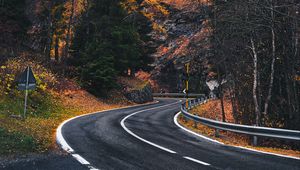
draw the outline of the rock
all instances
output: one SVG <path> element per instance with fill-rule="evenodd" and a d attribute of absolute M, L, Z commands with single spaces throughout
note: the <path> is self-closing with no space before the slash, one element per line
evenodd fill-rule
<path fill-rule="evenodd" d="M 129 92 L 126 93 L 125 96 L 128 100 L 132 101 L 132 102 L 140 104 L 149 102 L 153 101 L 152 89 L 151 88 L 150 84 L 147 84 L 145 87 L 139 90 L 133 90 Z"/>

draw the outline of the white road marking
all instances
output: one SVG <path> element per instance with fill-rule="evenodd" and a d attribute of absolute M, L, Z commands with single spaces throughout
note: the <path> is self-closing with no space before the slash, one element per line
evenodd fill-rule
<path fill-rule="evenodd" d="M 155 147 L 170 153 L 175 154 L 176 152 L 174 151 L 159 145 L 142 138 L 131 131 L 126 127 L 124 123 L 126 119 L 127 119 L 132 116 L 137 114 L 143 112 L 156 109 L 160 108 L 165 107 L 176 104 L 182 102 L 180 101 L 182 100 L 178 101 L 177 102 L 165 105 L 152 108 L 139 111 L 138 111 L 126 116 L 126 117 L 122 119 L 121 124 L 122 128 L 131 135 L 140 140 Z"/>
<path fill-rule="evenodd" d="M 184 127 L 178 123 L 178 116 L 179 116 L 181 112 L 178 112 L 174 117 L 174 123 L 180 128 L 184 130 L 189 133 L 193 134 L 194 135 L 205 139 L 222 145 L 225 145 L 225 144 L 216 140 L 212 139 L 197 133 L 188 129 Z M 229 146 L 237 148 L 251 151 L 265 154 L 277 156 L 287 158 L 295 159 L 300 160 L 300 158 L 298 157 L 283 155 L 270 152 L 261 151 L 245 147 L 239 146 L 230 145 L 226 145 L 227 146 Z"/>
<path fill-rule="evenodd" d="M 182 157 L 184 158 L 194 162 L 207 166 L 210 166 L 210 164 L 196 159 L 186 156 Z"/>
<path fill-rule="evenodd" d="M 159 145 L 144 139 L 135 134 L 126 127 L 124 123 L 126 119 L 128 119 L 130 117 L 139 113 L 160 108 L 172 105 L 178 103 L 182 102 L 181 99 L 180 101 L 173 103 L 157 107 L 143 110 L 135 112 L 131 114 L 126 116 L 126 117 L 122 119 L 121 124 L 121 125 L 126 132 L 127 132 L 138 139 L 153 146 L 163 150 L 170 153 L 175 154 L 176 154 L 176 152 Z M 207 166 L 209 166 L 211 165 L 207 163 L 190 157 L 184 156 L 183 158 L 187 159 L 194 162 Z"/>
<path fill-rule="evenodd" d="M 173 122 L 174 120 L 174 122 L 177 126 L 185 131 L 194 135 L 210 141 L 213 142 L 217 143 L 221 145 L 224 145 L 224 143 L 218 141 L 207 137 L 197 133 L 184 127 L 178 123 L 178 116 L 179 116 L 181 112 L 178 112 L 174 117 Z"/>
<path fill-rule="evenodd" d="M 76 154 L 72 154 L 72 156 L 82 164 L 85 165 L 90 165 L 90 163 L 82 157 L 80 155 Z"/>
<path fill-rule="evenodd" d="M 59 145 L 63 148 L 62 149 L 69 153 L 75 152 L 74 151 L 68 144 L 63 137 L 62 132 L 62 126 L 69 121 L 73 119 L 70 119 L 65 121 L 61 124 L 60 124 L 56 131 L 56 140 L 58 144 L 61 144 Z"/>
<path fill-rule="evenodd" d="M 93 166 L 89 166 L 87 167 L 91 170 L 100 170 L 98 169 L 93 167 Z"/>
<path fill-rule="evenodd" d="M 64 122 L 60 124 L 56 130 L 56 139 L 57 143 L 61 146 L 61 148 L 67 152 L 72 154 L 72 156 L 82 164 L 85 165 L 87 165 L 90 170 L 96 170 L 98 169 L 90 165 L 90 163 L 84 159 L 84 158 L 77 154 L 74 154 L 75 151 L 71 148 L 64 138 L 62 134 L 62 127 L 67 123 L 77 118 L 86 116 L 99 113 L 103 113 L 104 112 L 116 110 L 130 108 L 139 106 L 150 105 L 154 103 L 159 103 L 159 101 L 155 101 L 155 102 L 148 104 L 150 103 L 145 104 L 141 104 L 132 106 L 128 106 L 112 109 L 105 110 L 89 113 L 82 115 L 77 116 L 64 121 Z"/>

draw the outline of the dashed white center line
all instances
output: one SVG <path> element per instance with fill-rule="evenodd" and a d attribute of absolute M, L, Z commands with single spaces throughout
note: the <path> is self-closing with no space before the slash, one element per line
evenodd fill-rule
<path fill-rule="evenodd" d="M 121 120 L 121 123 L 120 123 L 124 130 L 129 133 L 129 134 L 142 141 L 160 149 L 173 154 L 176 154 L 176 152 L 174 151 L 159 145 L 142 138 L 134 133 L 126 127 L 124 122 L 130 117 L 135 115 L 139 113 L 164 107 L 172 105 L 179 102 L 174 102 L 176 103 L 173 103 L 157 107 L 143 110 L 138 111 L 126 116 L 126 117 Z M 187 156 L 183 156 L 183 158 L 206 166 L 210 166 L 210 164 L 193 158 Z M 182 100 L 178 101 L 181 102 L 181 101 Z"/>
<path fill-rule="evenodd" d="M 142 137 L 139 136 L 134 133 L 126 127 L 124 122 L 130 117 L 142 112 L 148 111 L 156 109 L 161 108 L 179 103 L 182 101 L 180 100 L 181 101 L 177 101 L 177 102 L 165 105 L 156 107 L 143 110 L 138 111 L 126 116 L 126 117 L 122 119 L 120 125 L 121 123 L 122 128 L 128 133 L 138 139 L 148 144 L 165 151 L 173 154 L 176 154 L 176 152 L 174 151 L 159 145 L 142 138 Z"/>
<path fill-rule="evenodd" d="M 82 157 L 80 155 L 76 154 L 72 154 L 72 156 L 82 164 L 85 165 L 89 165 L 90 163 Z"/>
<path fill-rule="evenodd" d="M 100 170 L 98 169 L 93 167 L 93 166 L 89 166 L 87 167 L 91 170 Z"/>
<path fill-rule="evenodd" d="M 186 156 L 182 157 L 184 158 L 194 162 L 207 166 L 210 166 L 210 164 L 196 159 Z"/>

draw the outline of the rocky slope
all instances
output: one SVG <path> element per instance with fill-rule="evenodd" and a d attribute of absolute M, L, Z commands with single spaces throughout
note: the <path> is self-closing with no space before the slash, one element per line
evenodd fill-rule
<path fill-rule="evenodd" d="M 191 74 L 193 74 L 200 69 L 199 61 L 203 60 L 210 55 L 210 37 L 211 33 L 210 24 L 208 17 L 210 10 L 210 3 L 207 1 L 185 0 L 163 0 L 159 1 L 151 0 L 146 0 L 140 5 L 144 8 L 141 8 L 142 12 L 146 16 L 152 21 L 153 31 L 151 34 L 157 46 L 156 53 L 152 54 L 156 61 L 153 64 L 154 69 L 151 73 L 151 79 L 155 80 L 159 88 L 163 88 L 167 91 L 181 91 L 183 88 L 182 74 L 184 71 L 184 63 L 189 62 L 191 63 Z M 202 75 L 194 75 L 194 80 L 198 82 Z M 195 91 L 199 85 L 196 84 L 191 88 Z"/>

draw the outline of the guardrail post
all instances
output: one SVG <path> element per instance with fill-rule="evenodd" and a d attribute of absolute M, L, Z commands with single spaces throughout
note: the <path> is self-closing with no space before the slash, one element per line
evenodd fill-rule
<path fill-rule="evenodd" d="M 197 123 L 198 122 L 194 121 L 194 126 L 193 124 L 194 128 L 197 128 Z"/>
<path fill-rule="evenodd" d="M 216 138 L 220 137 L 219 130 L 220 129 L 215 129 L 215 137 L 218 137 Z"/>
<path fill-rule="evenodd" d="M 257 136 L 253 136 L 253 146 L 257 146 L 257 142 L 258 140 Z"/>
<path fill-rule="evenodd" d="M 253 136 L 253 141 L 252 145 L 255 146 L 257 146 L 258 142 L 258 137 L 257 136 Z M 253 126 L 258 126 L 256 124 Z"/>
<path fill-rule="evenodd" d="M 215 137 L 219 138 L 220 137 L 220 133 L 219 129 L 215 128 Z M 217 116 L 216 119 L 218 121 L 219 121 Z"/>
<path fill-rule="evenodd" d="M 187 118 L 184 116 L 182 116 L 183 121 L 186 122 L 187 122 Z M 182 105 L 183 110 L 187 110 L 185 104 Z M 184 113 L 182 112 L 181 112 L 182 114 Z"/>

